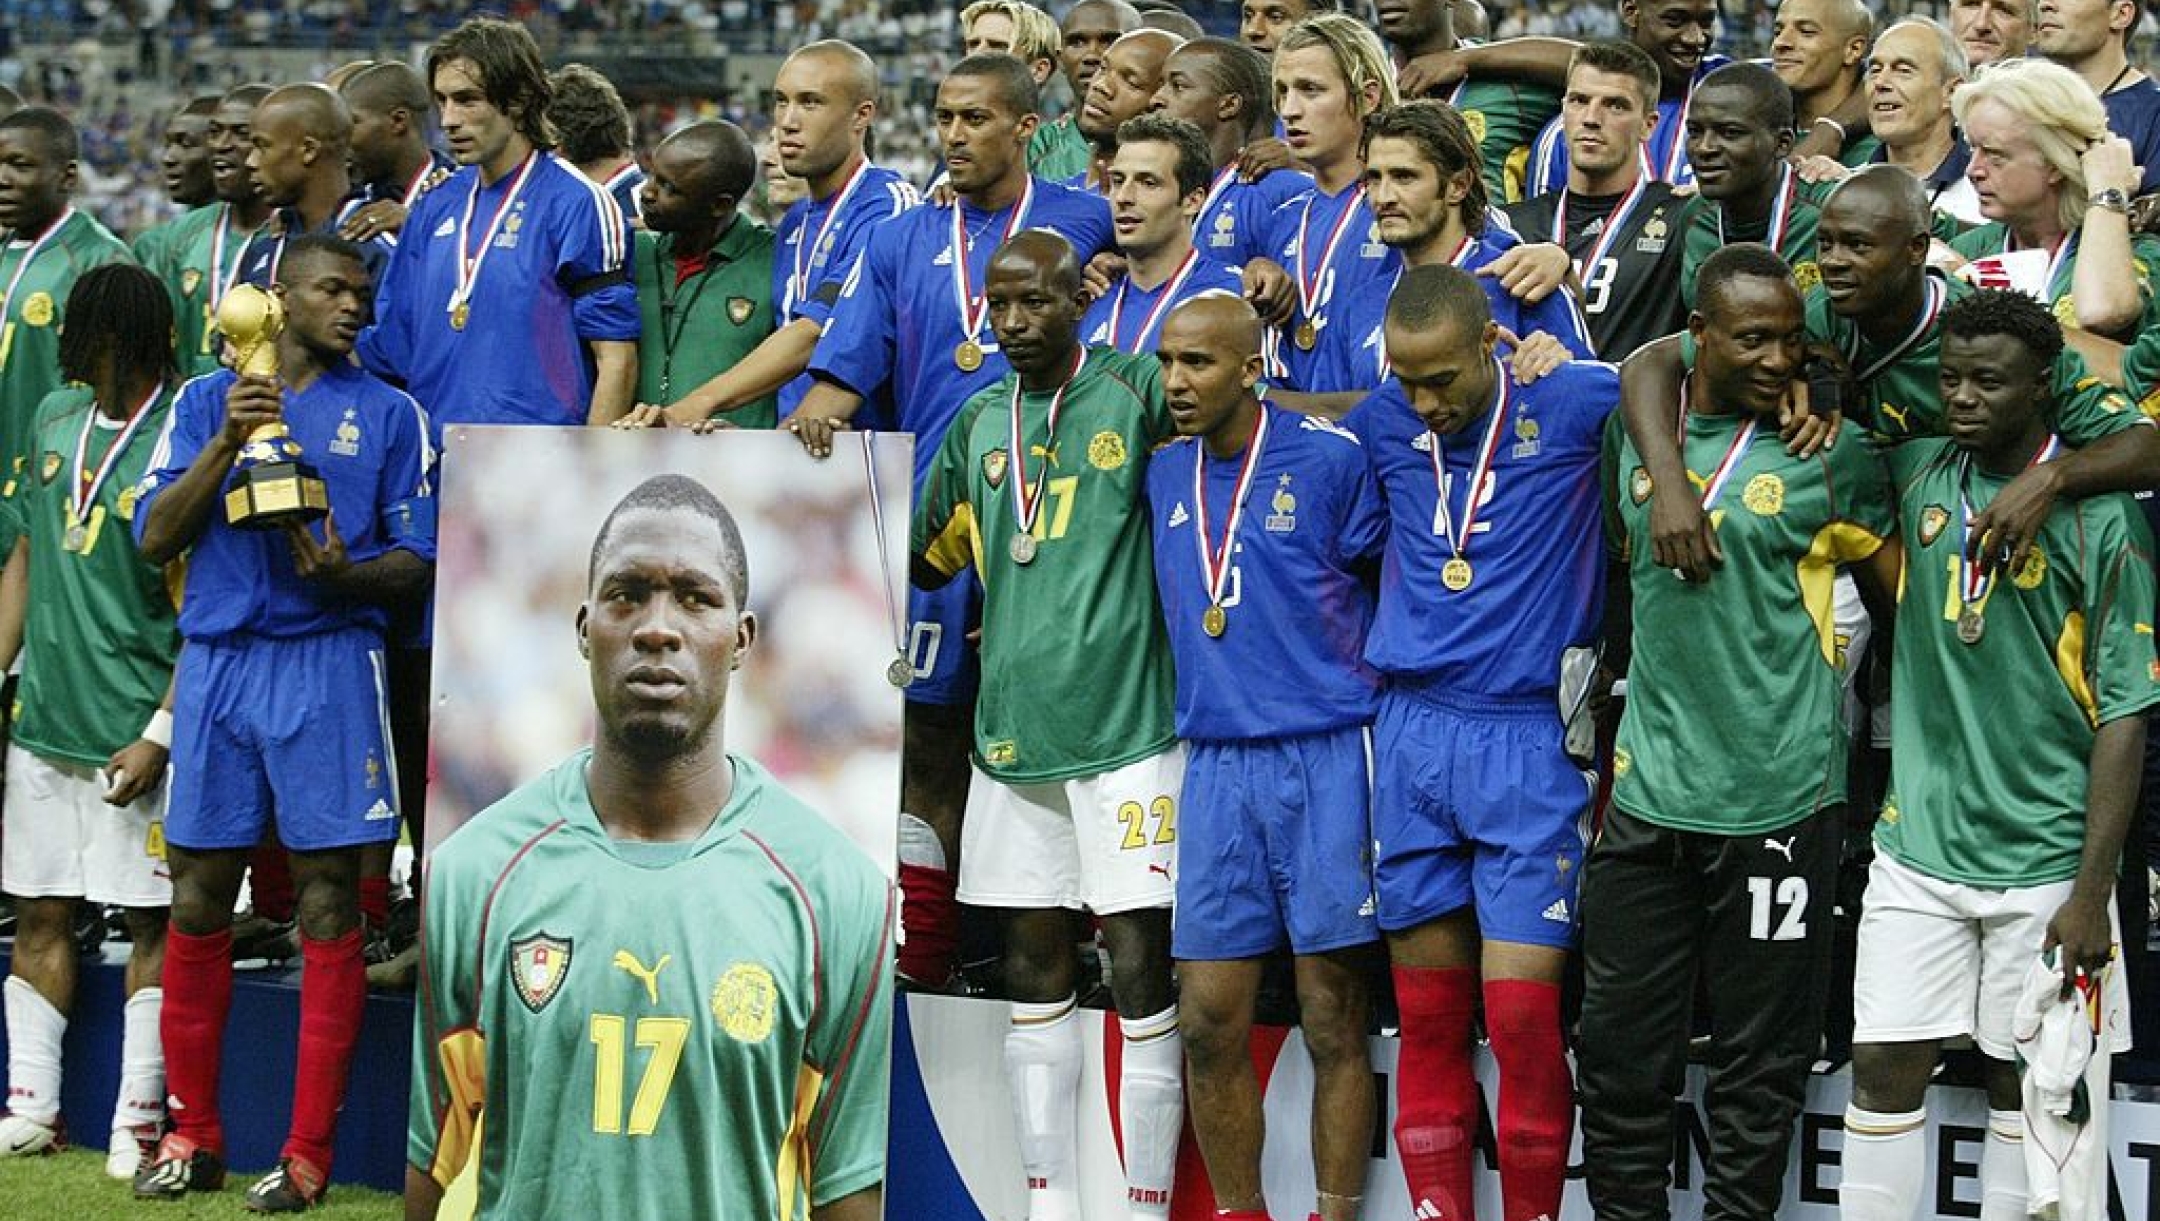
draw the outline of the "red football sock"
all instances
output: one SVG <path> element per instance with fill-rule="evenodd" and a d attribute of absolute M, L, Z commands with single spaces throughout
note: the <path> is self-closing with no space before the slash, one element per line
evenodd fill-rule
<path fill-rule="evenodd" d="M 952 871 L 921 865 L 902 863 L 898 871 L 903 900 L 902 921 L 906 936 L 896 963 L 900 973 L 917 982 L 932 986 L 943 985 L 953 973 L 958 931 L 958 905 L 955 898 L 956 878 Z"/>
<path fill-rule="evenodd" d="M 174 1132 L 195 1144 L 221 1154 L 224 1148 L 218 1106 L 221 1047 L 232 995 L 231 930 L 195 937 L 169 926 L 162 975 L 163 1001 L 160 1016 L 160 1035 L 166 1062 L 167 1089 Z"/>
<path fill-rule="evenodd" d="M 363 876 L 358 881 L 358 905 L 366 930 L 380 930 L 387 924 L 390 902 L 390 878 L 386 875 L 373 877 Z"/>
<path fill-rule="evenodd" d="M 1559 1217 L 1575 1105 L 1561 1028 L 1561 990 L 1557 985 L 1523 980 L 1491 980 L 1484 985 L 1486 1021 L 1500 1075 L 1496 1123 L 1504 1221 L 1535 1221 Z"/>
<path fill-rule="evenodd" d="M 1474 1215 L 1472 1156 L 1479 1112 L 1479 1093 L 1471 1062 L 1471 1028 L 1477 996 L 1477 972 L 1467 968 L 1421 968 L 1397 966 L 1392 969 L 1402 1026 L 1397 1083 L 1398 1112 L 1394 1133 L 1416 1216 L 1422 1221 L 1469 1221 Z"/>
<path fill-rule="evenodd" d="M 272 837 L 252 850 L 249 863 L 250 875 L 251 906 L 256 914 L 266 919 L 279 922 L 293 921 L 296 905 L 295 887 L 287 851 Z"/>
<path fill-rule="evenodd" d="M 331 941 L 302 940 L 303 964 L 300 1027 L 291 1130 L 281 1156 L 303 1159 L 326 1174 L 330 1170 L 336 1116 L 344 1097 L 351 1058 L 358 1036 L 365 1002 L 366 982 L 361 933 L 356 929 Z"/>

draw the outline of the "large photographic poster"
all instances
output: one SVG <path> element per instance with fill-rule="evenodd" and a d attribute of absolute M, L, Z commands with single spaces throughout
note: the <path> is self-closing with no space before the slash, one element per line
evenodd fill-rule
<path fill-rule="evenodd" d="M 728 749 L 757 759 L 891 872 L 895 855 L 900 769 L 900 694 L 886 679 L 904 613 L 912 438 L 893 434 L 843 434 L 829 459 L 813 460 L 785 433 L 725 430 L 701 437 L 684 431 L 452 426 L 445 435 L 433 668 L 434 698 L 427 831 L 429 849 L 475 813 L 593 740 L 593 697 L 573 625 L 585 592 L 592 541 L 609 510 L 638 484 L 659 473 L 682 473 L 708 486 L 732 512 L 743 534 L 759 637 L 730 688 L 726 711 Z"/>

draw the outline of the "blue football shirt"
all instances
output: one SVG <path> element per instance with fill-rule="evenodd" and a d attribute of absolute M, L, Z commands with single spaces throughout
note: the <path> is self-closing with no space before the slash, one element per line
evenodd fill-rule
<path fill-rule="evenodd" d="M 1121 277 L 1104 296 L 1092 303 L 1081 321 L 1080 336 L 1085 345 L 1111 347 L 1130 354 L 1155 352 L 1164 321 L 1179 305 L 1207 292 L 1222 292 L 1241 296 L 1241 279 L 1237 270 L 1196 251 L 1189 272 L 1181 282 L 1176 275 L 1150 290 L 1135 287 L 1129 277 Z"/>
<path fill-rule="evenodd" d="M 1315 189 L 1308 173 L 1280 168 L 1250 183 L 1238 179 L 1235 164 L 1218 171 L 1194 224 L 1195 245 L 1219 262 L 1239 268 L 1249 259 L 1270 254 L 1266 241 L 1273 213 L 1283 205 Z"/>
<path fill-rule="evenodd" d="M 1361 183 L 1333 195 L 1315 189 L 1278 207 L 1269 217 L 1263 249 L 1299 284 L 1292 319 L 1271 338 L 1270 374 L 1291 389 L 1312 393 L 1368 389 L 1371 381 L 1347 380 L 1325 367 L 1318 352 L 1354 301 L 1377 285 L 1390 285 L 1402 265 L 1401 252 L 1382 243 Z M 1318 343 L 1309 351 L 1295 341 L 1309 326 Z M 1300 262 L 1301 243 L 1312 246 Z"/>
<path fill-rule="evenodd" d="M 1691 185 L 1695 179 L 1685 151 L 1684 131 L 1687 103 L 1695 86 L 1709 73 L 1734 61 L 1729 56 L 1716 53 L 1704 55 L 1690 81 L 1687 93 L 1679 98 L 1660 98 L 1654 124 L 1645 152 L 1654 177 L 1675 186 Z M 1566 187 L 1570 156 L 1561 118 L 1555 118 L 1540 132 L 1531 150 L 1529 178 L 1523 197 L 1530 198 Z"/>
<path fill-rule="evenodd" d="M 871 231 L 879 224 L 896 217 L 921 201 L 915 187 L 896 172 L 865 162 L 860 179 L 823 199 L 802 199 L 791 205 L 777 226 L 772 289 L 777 328 L 805 318 L 824 328 Z M 779 418 L 791 416 L 814 381 L 807 371 L 778 391 Z"/>

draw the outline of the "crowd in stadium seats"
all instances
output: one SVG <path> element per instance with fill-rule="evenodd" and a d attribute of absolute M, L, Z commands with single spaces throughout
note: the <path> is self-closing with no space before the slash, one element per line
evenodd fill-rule
<path fill-rule="evenodd" d="M 130 932 L 127 1033 L 107 1171 L 150 1199 L 223 1184 L 218 1065 L 236 955 L 265 932 L 305 964 L 291 1137 L 249 1207 L 301 1212 L 321 1201 L 365 986 L 422 986 L 410 1175 L 422 1212 L 476 1153 L 483 1210 L 711 1215 L 724 1195 L 874 1216 L 878 1084 L 840 1070 L 891 983 L 1009 1003 L 1003 1052 L 1032 1221 L 1077 1221 L 1078 1006 L 1113 1007 L 1129 1215 L 1167 1218 L 1189 1109 L 1220 1217 L 1265 1221 L 1260 1094 L 1247 1050 L 1269 963 L 1286 963 L 1314 1078 L 1313 1217 L 1358 1218 L 1374 1133 L 1369 1031 L 1400 1032 L 1391 1133 L 1418 1218 L 1472 1216 L 1477 1042 L 1498 1062 L 1498 1172 L 1509 1218 L 1557 1219 L 1578 1124 L 1592 1206 L 1622 1221 L 1666 1216 L 1674 1092 L 1693 1048 L 1707 1064 L 1708 1193 L 1736 1216 L 1775 1217 L 1809 1073 L 1849 1067 L 1840 1206 L 1848 1221 L 1907 1221 L 1924 1186 L 1928 1088 L 1946 1052 L 1988 1096 L 1982 1216 L 2007 1220 L 2053 1191 L 2088 1217 L 2106 1160 L 2069 1158 L 2139 1021 L 2160 1010 L 2148 963 L 2148 846 L 2160 839 L 2152 506 L 2160 468 L 2160 84 L 2143 72 L 2134 0 L 1953 0 L 1940 22 L 1840 0 L 1531 3 L 1097 0 L 1070 3 L 525 3 L 470 21 L 459 4 L 174 2 L 167 6 L 27 4 L 9 11 L 0 130 L 0 541 L 0 662 L 21 662 L 0 839 L 0 887 L 17 898 L 0 1157 L 53 1149 L 80 918 L 110 906 Z M 443 429 L 462 424 L 783 429 L 820 460 L 848 428 L 916 436 L 908 625 L 887 673 L 908 701 L 893 953 L 865 888 L 781 863 L 774 893 L 848 908 L 852 1028 L 823 1006 L 772 1042 L 792 968 L 735 965 L 693 1001 L 718 1023 L 560 1006 L 574 947 L 537 901 L 491 925 L 499 880 L 576 835 L 656 875 L 688 860 L 598 814 L 607 783 L 514 799 L 451 838 L 451 883 L 425 892 L 418 946 L 393 931 L 392 840 L 422 817 L 433 633 L 490 630 L 430 602 Z M 671 709 L 694 687 L 675 655 L 749 647 L 742 590 L 677 558 L 599 584 L 579 632 L 628 652 L 627 701 Z M 781 1147 L 710 1149 L 649 1076 L 623 1114 L 625 1039 L 705 1085 L 730 1072 L 782 1117 L 845 1137 L 786 1148 L 827 1162 L 776 1175 Z M 624 1128 L 713 1171 L 684 1186 L 519 1173 L 511 1158 L 616 1165 Z M 775 61 L 756 84 L 642 84 L 635 51 L 673 45 Z M 659 776 L 695 733 L 617 739 L 601 692 L 602 744 Z M 709 493 L 666 484 L 628 509 L 718 523 Z M 554 1047 L 606 1062 L 543 1082 L 564 1104 L 519 1109 Z M 611 965 L 662 1007 L 661 967 L 625 948 Z M 2085 1089 L 2085 1109 L 2050 1104 L 2037 1064 Z M 24 51 L 100 36 L 130 49 L 65 57 Z"/>

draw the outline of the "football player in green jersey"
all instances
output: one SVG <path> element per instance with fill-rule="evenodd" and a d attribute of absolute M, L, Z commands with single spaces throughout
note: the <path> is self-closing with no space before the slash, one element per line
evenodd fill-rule
<path fill-rule="evenodd" d="M 2160 663 L 2154 662 L 2152 541 L 2141 511 L 2126 495 L 2105 495 L 2059 504 L 2048 513 L 2026 561 L 1984 573 L 1976 563 L 1975 510 L 2063 443 L 2050 427 L 2050 369 L 2063 338 L 2047 308 L 2014 291 L 1982 290 L 1944 309 L 1940 381 L 1950 436 L 1908 441 L 1887 458 L 1899 493 L 1904 580 L 1892 667 L 1895 701 L 1892 791 L 1882 810 L 1858 936 L 1852 1100 L 1846 1112 L 1841 1215 L 1849 1221 L 1912 1221 L 1925 1178 L 1925 1093 L 1944 1038 L 1970 1035 L 1987 1057 L 1988 1126 L 1979 1169 L 1982 1217 L 2020 1217 L 2028 1213 L 2014 1015 L 2035 957 L 2053 952 L 2066 998 L 2075 988 L 2102 1014 L 2125 1001 L 2112 914 L 2118 859 L 2136 805 L 2148 710 L 2160 702 Z M 2128 1050 L 2128 1025 L 2111 1022 L 2098 1032 L 2099 1054 Z"/>
<path fill-rule="evenodd" d="M 1112 964 L 1110 983 L 1125 1040 L 1119 1094 L 1128 1201 L 1133 1218 L 1167 1218 L 1183 1106 L 1181 1041 L 1168 951 L 1183 756 L 1172 723 L 1172 668 L 1154 577 L 1144 491 L 1149 453 L 1173 433 L 1156 358 L 1079 344 L 1081 274 L 1071 244 L 1046 230 L 1027 230 L 999 247 L 985 276 L 989 319 L 1014 372 L 969 399 L 947 432 L 918 504 L 913 533 L 913 580 L 920 588 L 938 588 L 973 568 L 984 584 L 982 685 L 975 717 L 975 778 L 963 831 L 958 898 L 965 904 L 1012 909 L 1003 964 L 1013 1009 L 1005 1054 L 1028 1178 L 1030 1221 L 1079 1221 L 1076 1133 L 1082 1037 L 1077 1023 L 1073 909 L 1096 912 Z"/>
<path fill-rule="evenodd" d="M 87 272 L 71 289 L 59 363 L 63 376 L 88 388 L 61 389 L 45 399 L 32 426 L 32 467 L 10 482 L 1 509 L 17 539 L 0 588 L 0 666 L 23 665 L 8 754 L 5 835 L 0 838 L 0 886 L 18 899 L 19 928 L 5 995 L 9 1097 L 0 1125 L 0 1158 L 36 1153 L 62 1146 L 59 1118 L 63 1036 L 76 992 L 78 955 L 70 930 L 82 899 L 123 907 L 133 942 L 125 976 L 121 1085 L 111 1129 L 107 1173 L 127 1180 L 156 1140 L 165 1114 L 159 983 L 171 886 L 163 851 L 164 782 L 170 739 L 169 693 L 178 644 L 174 603 L 161 568 L 139 558 L 126 520 L 177 388 L 169 342 L 171 305 L 156 279 L 137 266 L 112 265 Z"/>
<path fill-rule="evenodd" d="M 884 1180 L 891 985 L 891 886 L 877 865 L 753 760 L 727 752 L 724 721 L 730 686 L 757 639 L 744 547 L 732 515 L 705 485 L 676 474 L 643 482 L 612 509 L 592 545 L 587 598 L 575 617 L 600 727 L 592 745 L 474 817 L 436 849 L 426 878 L 423 971 L 408 1145 L 407 1218 L 434 1218 L 446 1186 L 474 1160 L 478 1218 L 810 1217 L 812 1221 L 877 1221 Z"/>
<path fill-rule="evenodd" d="M 1512 77 L 1468 77 L 1446 88 L 1428 91 L 1427 95 L 1442 98 L 1461 112 L 1481 150 L 1483 178 L 1495 203 L 1516 201 L 1524 198 L 1528 162 L 1538 133 L 1561 111 L 1561 91 L 1550 86 Z M 1431 52 L 1453 50 L 1462 44 L 1450 0 L 1384 0 L 1378 7 L 1378 27 L 1399 65 Z"/>
<path fill-rule="evenodd" d="M 1735 242 L 1763 242 L 1787 260 L 1803 293 L 1820 281 L 1814 259 L 1817 206 L 1787 160 L 1793 149 L 1791 91 L 1768 69 L 1758 64 L 1734 63 L 1711 72 L 1696 88 L 1683 120 L 1687 153 L 1702 197 L 1685 224 L 1680 295 L 1690 307 L 1694 306 L 1698 270 L 1712 253 Z"/>
<path fill-rule="evenodd" d="M 1861 98 L 1863 73 L 1874 21 L 1863 0 L 1783 0 L 1775 10 L 1771 56 L 1773 71 L 1793 90 L 1796 138 L 1803 137 L 1819 125 L 1830 129 L 1843 144 L 1833 157 L 1848 165 L 1864 164 L 1880 144 L 1864 130 L 1849 132 L 1833 116 L 1851 109 Z"/>
<path fill-rule="evenodd" d="M 1698 497 L 1725 548 L 1726 566 L 1708 585 L 1676 581 L 1651 555 L 1649 495 L 1653 477 L 1618 427 L 1608 433 L 1607 501 L 1629 604 L 1607 612 L 1615 628 L 1632 616 L 1632 634 L 1607 633 L 1615 654 L 1630 646 L 1629 687 L 1614 758 L 1612 803 L 1584 869 L 1585 1031 L 1579 1064 L 1584 1160 L 1596 1215 L 1607 1221 L 1659 1221 L 1668 1216 L 1673 1087 L 1684 1071 L 1691 1008 L 1701 978 L 1711 1019 L 1706 1193 L 1731 1217 L 1773 1218 L 1782 1200 L 1788 1150 L 1818 1042 L 1828 971 L 1831 896 L 1844 818 L 1846 766 L 1833 601 L 1837 569 L 1866 562 L 1894 531 L 1891 506 L 1878 461 L 1848 422 L 1843 441 L 1809 459 L 1791 456 L 1775 432 L 1776 416 L 1802 371 L 1803 305 L 1785 264 L 1763 245 L 1749 243 L 1722 250 L 1706 262 L 1689 328 L 1702 349 L 1695 371 L 1666 413 L 1688 471 L 1662 494 Z"/>

